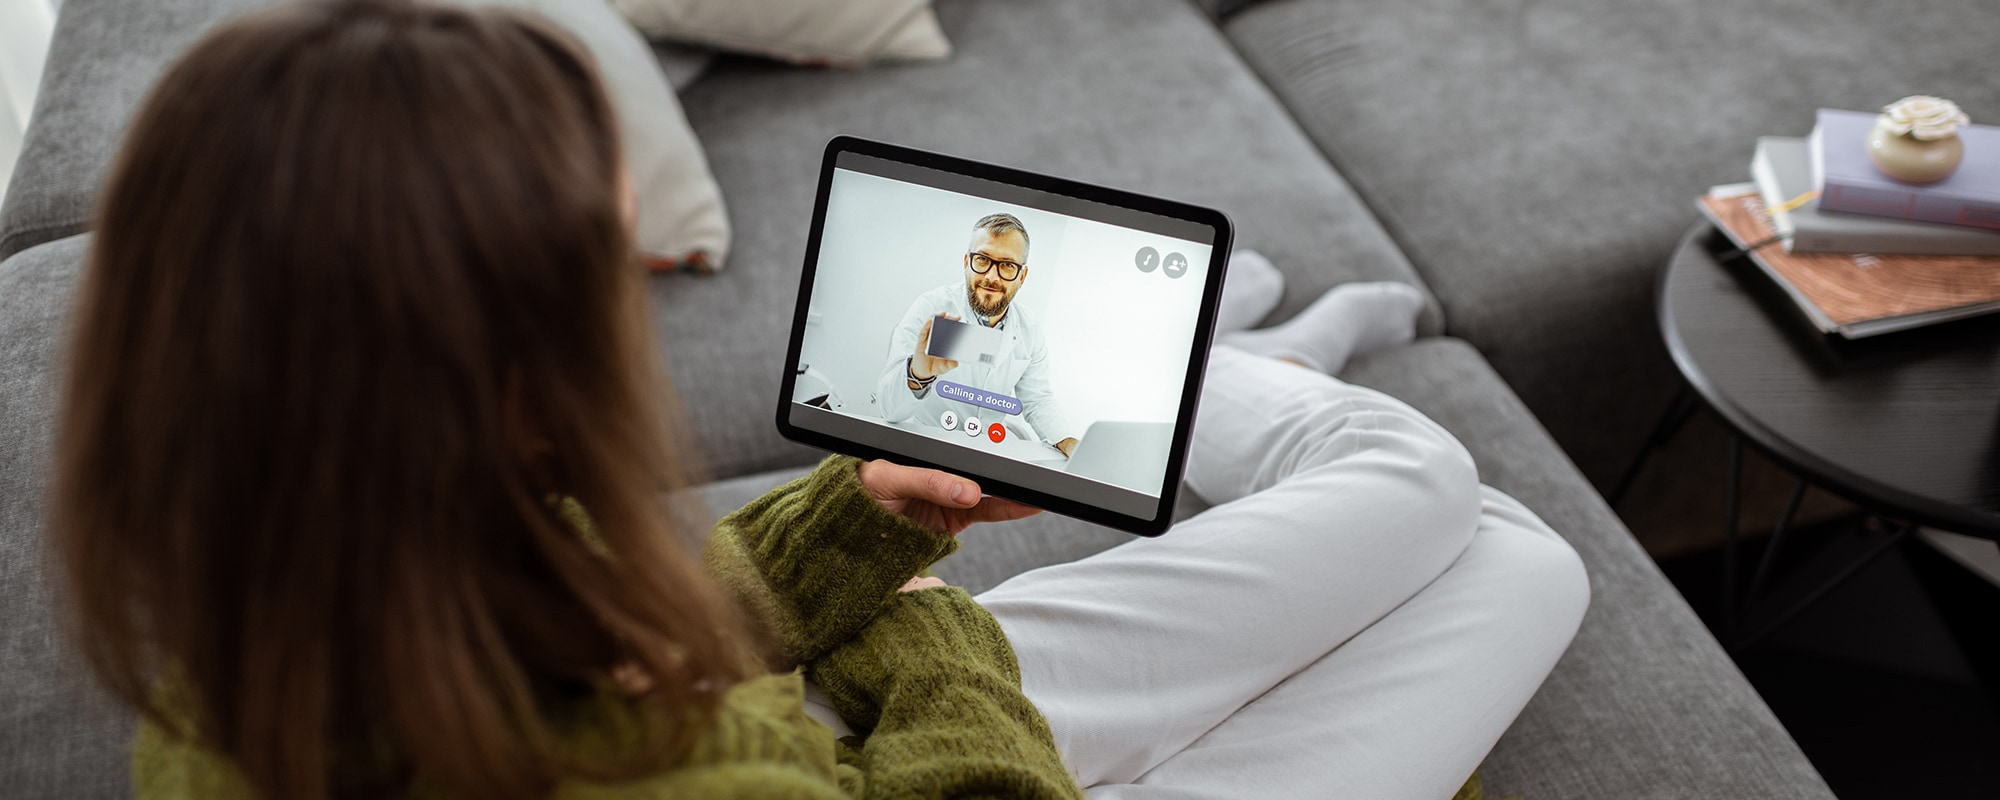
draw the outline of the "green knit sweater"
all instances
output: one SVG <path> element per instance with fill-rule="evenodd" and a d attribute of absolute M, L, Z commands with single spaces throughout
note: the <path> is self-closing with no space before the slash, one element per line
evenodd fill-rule
<path fill-rule="evenodd" d="M 750 680 L 729 689 L 711 726 L 685 756 L 650 776 L 613 786 L 575 781 L 560 786 L 555 797 L 594 800 L 624 798 L 1077 798 L 1082 794 L 1060 760 L 1047 721 L 1021 693 L 1018 663 L 999 625 L 965 591 L 950 587 L 898 593 L 902 584 L 957 548 L 956 538 L 922 528 L 883 508 L 860 487 L 853 458 L 831 457 L 809 475 L 779 488 L 721 520 L 708 544 L 704 560 L 721 583 L 769 623 L 798 669 Z M 204 747 L 143 723 L 133 746 L 134 790 L 138 798 L 250 798 L 250 792 L 230 762 Z M 634 721 L 631 704 L 605 696 L 588 715 L 574 745 L 584 752 L 612 752 Z M 803 675 L 814 679 L 858 736 L 842 740 L 803 712 Z M 413 785 L 408 797 L 438 796 Z"/>

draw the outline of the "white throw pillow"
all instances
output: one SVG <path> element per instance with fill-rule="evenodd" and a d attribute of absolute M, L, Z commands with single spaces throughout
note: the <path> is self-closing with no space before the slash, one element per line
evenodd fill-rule
<path fill-rule="evenodd" d="M 952 52 L 928 0 L 611 0 L 637 28 L 652 37 L 690 42 L 761 55 L 796 63 L 855 67 L 876 60 L 941 60 Z"/>
<path fill-rule="evenodd" d="M 590 50 L 617 112 L 627 168 L 637 203 L 636 241 L 650 268 L 658 271 L 681 269 L 712 271 L 723 266 L 731 234 L 720 189 L 709 169 L 705 156 L 647 42 L 603 0 L 458 0 L 465 5 L 506 7 L 538 12 L 567 30 Z"/>

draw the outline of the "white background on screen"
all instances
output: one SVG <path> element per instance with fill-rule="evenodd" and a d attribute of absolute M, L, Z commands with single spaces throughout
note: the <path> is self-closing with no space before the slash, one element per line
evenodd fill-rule
<path fill-rule="evenodd" d="M 1052 380 L 1069 416 L 1081 427 L 1098 420 L 1173 422 L 1211 248 L 1185 241 L 844 170 L 836 170 L 828 207 L 802 359 L 829 378 L 852 413 L 872 415 L 869 398 L 888 359 L 888 337 L 918 295 L 944 284 L 964 285 L 961 264 L 975 221 L 987 214 L 1006 211 L 1022 219 L 1031 239 L 1027 278 L 1013 302 L 1039 319 L 1049 342 Z M 1132 257 L 1143 246 L 1187 255 L 1190 267 L 1179 279 L 1137 270 Z"/>

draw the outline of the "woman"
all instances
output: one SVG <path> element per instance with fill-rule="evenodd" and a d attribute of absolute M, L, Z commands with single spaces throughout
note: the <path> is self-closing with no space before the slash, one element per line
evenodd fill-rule
<path fill-rule="evenodd" d="M 1349 353 L 1408 339 L 1415 293 L 1376 286 L 1337 291 L 1284 327 L 1238 335 L 1216 351 L 1188 480 L 1218 506 L 1162 537 L 1020 576 L 977 599 L 920 573 L 953 550 L 964 526 L 1034 513 L 946 474 L 838 457 L 722 520 L 697 563 L 688 526 L 660 497 L 682 481 L 629 229 L 611 108 L 577 45 L 531 17 L 378 0 L 291 5 L 249 17 L 208 36 L 162 79 L 136 120 L 108 183 L 79 305 L 59 448 L 55 522 L 81 648 L 104 681 L 146 716 L 133 753 L 141 797 L 1034 797 L 1115 796 L 1445 796 L 1464 781 L 1574 633 L 1586 593 L 1573 553 L 1519 504 L 1479 485 L 1462 447 L 1407 406 L 1327 377 Z"/>

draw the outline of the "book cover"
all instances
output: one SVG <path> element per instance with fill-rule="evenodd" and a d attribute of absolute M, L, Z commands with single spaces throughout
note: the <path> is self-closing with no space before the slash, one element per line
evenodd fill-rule
<path fill-rule="evenodd" d="M 1801 137 L 1759 137 L 1751 169 L 1777 234 L 1789 237 L 1783 243 L 1787 252 L 1961 255 L 2000 255 L 2000 232 L 1978 228 L 1862 215 L 1821 212 L 1815 200 L 1787 211 L 1781 209 L 1786 203 L 1812 191 L 1807 140 Z"/>
<path fill-rule="evenodd" d="M 1936 183 L 1920 185 L 1899 182 L 1881 173 L 1869 160 L 1866 145 L 1876 114 L 1820 108 L 1817 124 L 1809 140 L 1813 184 L 1821 190 L 1819 210 L 1880 216 L 2000 229 L 2000 127 L 1964 124 L 1957 129 L 1965 154 L 1955 173 Z"/>
<path fill-rule="evenodd" d="M 1792 254 L 1775 245 L 1777 233 L 1770 225 L 1762 198 L 1754 184 L 1739 184 L 1714 188 L 1698 202 L 1699 209 L 1788 294 L 1820 331 L 1854 339 L 2000 311 L 2000 257 L 1958 256 L 1883 256 L 1864 254 Z"/>

